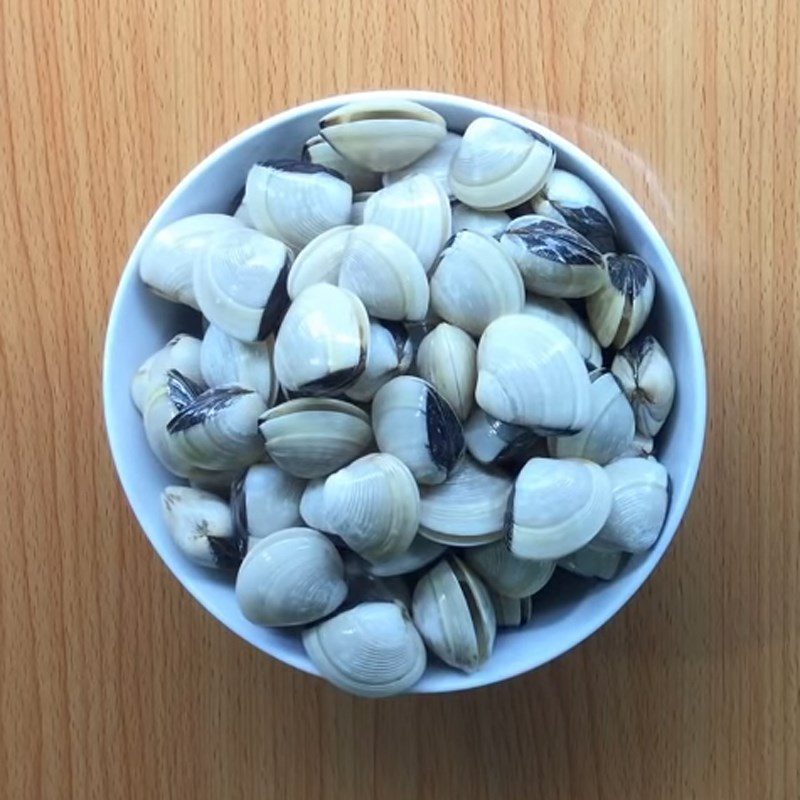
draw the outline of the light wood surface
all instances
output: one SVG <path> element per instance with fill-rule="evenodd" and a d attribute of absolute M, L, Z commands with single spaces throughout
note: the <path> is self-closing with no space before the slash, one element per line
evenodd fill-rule
<path fill-rule="evenodd" d="M 800 328 L 799 21 L 796 0 L 582 0 L 250 3 L 0 0 L 0 704 L 0 798 L 523 798 L 796 798 L 800 793 L 800 545 Z M 707 451 L 695 502 L 664 563 L 633 602 L 590 641 L 546 668 L 504 685 L 462 695 L 370 702 L 353 699 L 257 654 L 204 613 L 170 576 L 137 528 L 119 487 L 106 445 L 100 398 L 100 360 L 107 314 L 120 270 L 138 233 L 166 192 L 202 156 L 245 126 L 298 102 L 350 89 L 411 86 L 452 91 L 500 103 L 540 120 L 584 147 L 629 186 L 670 243 L 693 292 L 708 352 L 711 406 Z"/>

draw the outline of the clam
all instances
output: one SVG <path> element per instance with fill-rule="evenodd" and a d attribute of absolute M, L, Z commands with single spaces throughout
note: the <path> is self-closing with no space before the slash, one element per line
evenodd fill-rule
<path fill-rule="evenodd" d="M 437 182 L 446 195 L 450 196 L 449 174 L 450 166 L 454 155 L 461 143 L 461 136 L 457 134 L 448 132 L 445 136 L 434 148 L 405 168 L 384 173 L 382 179 L 384 187 L 394 184 L 412 175 L 419 174 L 425 174 Z"/>
<path fill-rule="evenodd" d="M 634 436 L 632 441 L 628 448 L 621 453 L 617 458 L 638 457 L 646 457 L 654 454 L 654 441 L 652 437 L 642 435 L 637 432 Z"/>
<path fill-rule="evenodd" d="M 481 408 L 494 418 L 541 431 L 575 432 L 581 430 L 591 419 L 591 385 L 581 355 L 570 339 L 553 325 L 533 316 L 519 314 L 502 317 L 489 324 L 480 340 L 478 350 L 478 378 L 476 386 L 476 401 Z"/>
<path fill-rule="evenodd" d="M 468 673 L 476 670 L 489 659 L 493 649 L 496 631 L 496 620 L 492 603 L 488 591 L 471 569 L 455 556 L 439 562 L 419 580 L 413 594 L 412 603 L 414 623 L 431 650 L 447 664 Z"/>
<path fill-rule="evenodd" d="M 560 329 L 575 345 L 589 368 L 594 369 L 602 366 L 602 352 L 599 344 L 590 331 L 587 325 L 564 299 L 528 295 L 522 313 L 538 317 Z"/>
<path fill-rule="evenodd" d="M 435 486 L 424 487 L 421 493 L 420 522 L 420 535 L 443 544 L 469 547 L 500 539 L 503 535 L 504 518 L 509 496 L 512 489 L 512 481 L 508 476 L 479 464 L 467 456 L 445 482 Z"/>
<path fill-rule="evenodd" d="M 167 527 L 172 539 L 185 556 L 193 562 L 202 566 L 225 569 L 238 567 L 246 551 L 246 539 L 242 538 L 233 525 L 228 503 L 211 493 L 185 486 L 167 486 L 161 494 L 162 508 Z"/>
<path fill-rule="evenodd" d="M 381 226 L 394 232 L 416 253 L 425 270 L 429 270 L 442 247 L 451 235 L 451 209 L 448 196 L 436 180 L 425 174 L 413 174 L 376 192 L 367 200 L 364 210 L 364 223 Z"/>
<path fill-rule="evenodd" d="M 256 163 L 248 173 L 244 198 L 251 219 L 256 228 L 268 236 L 281 241 L 297 252 L 314 238 L 328 229 L 348 223 L 353 190 L 339 173 L 313 163 L 282 159 Z"/>
<path fill-rule="evenodd" d="M 530 291 L 545 296 L 564 298 L 576 298 L 589 296 L 600 289 L 604 284 L 603 257 L 590 241 L 566 225 L 538 215 L 525 215 L 512 220 L 500 238 L 500 244 L 513 259 L 520 271 L 526 288 Z"/>
<path fill-rule="evenodd" d="M 382 185 L 380 173 L 366 169 L 348 160 L 341 155 L 318 134 L 307 140 L 302 151 L 302 160 L 321 166 L 339 173 L 352 187 L 353 192 L 364 192 L 377 190 Z"/>
<path fill-rule="evenodd" d="M 499 237 L 505 230 L 511 219 L 508 214 L 503 211 L 479 211 L 457 201 L 452 207 L 452 232 L 456 233 L 462 230 L 468 230 L 491 237 Z"/>
<path fill-rule="evenodd" d="M 618 457 L 630 447 L 634 438 L 635 425 L 633 411 L 617 379 L 608 371 L 600 369 L 589 374 L 590 382 L 591 413 L 588 423 L 579 433 L 571 435 L 551 437 L 548 442 L 550 454 L 557 458 L 571 457 L 588 459 L 602 465 L 606 464 Z"/>
<path fill-rule="evenodd" d="M 307 482 L 287 473 L 275 464 L 269 463 L 259 463 L 251 466 L 237 477 L 232 486 L 230 499 L 235 523 L 242 534 L 252 540 L 258 540 L 276 531 L 301 525 L 300 500 Z"/>
<path fill-rule="evenodd" d="M 304 624 L 316 621 L 336 610 L 345 599 L 347 591 L 342 560 L 335 547 L 324 535 L 312 529 L 301 527 L 295 527 L 274 532 L 262 539 L 248 552 L 238 572 L 236 582 L 236 598 L 243 615 L 251 622 L 258 625 L 279 627 Z"/>
<path fill-rule="evenodd" d="M 427 277 L 420 260 L 411 248 L 389 229 L 371 224 L 356 226 L 351 232 L 341 258 L 338 283 L 341 288 L 348 290 L 360 298 L 369 314 L 379 318 L 397 321 L 423 319 L 428 311 L 429 291 Z"/>
<path fill-rule="evenodd" d="M 349 221 L 353 225 L 360 225 L 364 223 L 364 215 L 367 202 L 374 192 L 370 191 L 371 192 L 361 192 L 354 194 Z"/>
<path fill-rule="evenodd" d="M 533 432 L 531 429 L 503 422 L 490 416 L 480 408 L 476 408 L 470 416 L 465 426 L 465 438 L 467 450 L 474 459 L 481 464 L 512 468 L 515 472 L 532 457 L 547 454 L 546 439 Z"/>
<path fill-rule="evenodd" d="M 325 513 L 323 502 L 325 477 L 308 481 L 301 497 L 299 509 L 302 520 L 309 526 L 328 534 L 333 534 Z"/>
<path fill-rule="evenodd" d="M 556 158 L 554 150 L 546 141 L 536 134 L 505 121 L 481 116 L 472 122 L 464 133 L 461 144 L 451 163 L 450 176 L 451 189 L 456 198 L 472 208 L 483 210 L 503 210 L 517 206 L 530 199 L 544 186 L 554 167 Z"/>
<path fill-rule="evenodd" d="M 474 402 L 474 393 L 477 376 L 477 346 L 469 335 L 453 325 L 442 323 L 424 338 L 420 344 L 417 353 L 417 371 L 420 377 L 428 381 L 451 406 L 461 420 L 466 420 L 472 409 Z"/>
<path fill-rule="evenodd" d="M 313 395 L 337 393 L 352 385 L 364 370 L 368 356 L 369 344 L 369 318 L 362 302 L 349 291 L 326 284 L 315 284 L 305 289 L 295 298 L 285 316 L 276 337 L 274 352 L 274 364 L 277 377 L 281 385 L 290 392 Z"/>
<path fill-rule="evenodd" d="M 235 338 L 245 341 L 253 341 L 266 338 L 276 327 L 287 304 L 286 281 L 291 257 L 284 244 L 255 230 L 239 226 L 236 230 L 220 232 L 208 240 L 204 249 L 198 257 L 194 273 L 194 290 L 200 309 L 210 322 Z"/>
<path fill-rule="evenodd" d="M 319 123 L 321 135 L 333 148 L 349 161 L 370 170 L 383 173 L 404 168 L 423 156 L 445 138 L 446 132 L 445 120 L 438 113 L 415 102 L 399 99 L 365 100 L 348 103 L 323 117 Z"/>
<path fill-rule="evenodd" d="M 410 369 L 414 357 L 413 347 L 406 328 L 400 323 L 374 320 L 370 322 L 369 351 L 364 371 L 359 377 L 344 393 L 355 402 L 369 402 L 383 385 L 397 375 L 404 374 Z"/>
<path fill-rule="evenodd" d="M 264 440 L 267 453 L 280 468 L 299 478 L 317 478 L 329 475 L 355 459 L 367 448 L 373 438 L 368 415 L 353 404 L 329 398 L 299 398 L 277 405 L 262 415 L 258 426 Z"/>
<path fill-rule="evenodd" d="M 633 409 L 637 430 L 642 436 L 653 437 L 657 435 L 670 413 L 674 399 L 676 382 L 674 373 L 668 357 L 659 343 L 652 335 L 636 338 L 615 357 L 610 370 L 619 381 Z"/>
<path fill-rule="evenodd" d="M 172 451 L 192 466 L 210 470 L 228 470 L 249 465 L 263 457 L 263 443 L 258 431 L 258 418 L 267 409 L 263 398 L 255 391 L 234 385 L 227 385 L 206 390 L 182 408 L 166 425 Z"/>
<path fill-rule="evenodd" d="M 586 300 L 587 315 L 592 329 L 602 347 L 613 346 L 618 349 L 625 347 L 641 329 L 649 316 L 655 295 L 655 280 L 651 270 L 644 260 L 637 256 L 628 254 L 607 254 L 603 257 L 606 280 L 600 288 Z"/>
<path fill-rule="evenodd" d="M 424 643 L 407 613 L 398 603 L 368 602 L 338 614 L 303 632 L 303 644 L 307 654 L 322 676 L 338 687 L 353 694 L 368 697 L 382 697 L 404 692 L 416 683 L 424 672 L 427 660 Z"/>
<path fill-rule="evenodd" d="M 668 506 L 668 489 L 669 481 L 666 469 L 654 458 L 628 458 L 618 460 L 604 468 L 610 481 L 612 494 L 611 511 L 597 538 L 597 544 L 633 553 L 644 552 L 654 545 L 663 526 Z"/>
<path fill-rule="evenodd" d="M 543 458 L 532 458 L 523 468 L 517 477 L 509 503 L 506 519 L 506 542 L 511 553 L 517 557 L 538 560 L 553 560 L 561 558 L 579 549 L 594 538 L 608 519 L 612 503 L 611 481 L 602 467 L 584 460 L 558 460 Z"/>
<path fill-rule="evenodd" d="M 404 323 L 411 343 L 413 352 L 416 353 L 423 338 L 435 329 L 442 321 L 440 317 L 429 307 L 428 312 L 424 320 Z"/>
<path fill-rule="evenodd" d="M 618 574 L 623 558 L 623 554 L 617 550 L 611 550 L 598 546 L 595 539 L 593 541 L 576 551 L 558 560 L 557 566 L 567 571 L 582 577 L 610 580 Z"/>
<path fill-rule="evenodd" d="M 158 231 L 142 250 L 139 262 L 139 274 L 145 284 L 155 293 L 169 300 L 199 309 L 195 295 L 193 277 L 195 261 L 207 246 L 210 238 L 221 231 L 234 230 L 244 227 L 239 220 L 224 214 L 196 214 L 177 220 Z"/>
<path fill-rule="evenodd" d="M 465 449 L 462 426 L 452 408 L 430 384 L 420 378 L 409 376 L 398 376 L 387 383 L 375 394 L 372 407 L 372 425 L 379 450 L 396 455 L 411 471 L 418 482 L 428 484 L 443 483 L 459 462 Z"/>
<path fill-rule="evenodd" d="M 531 597 L 521 598 L 511 598 L 490 591 L 491 600 L 495 612 L 497 627 L 520 627 L 525 625 L 532 619 L 533 602 Z"/>
<path fill-rule="evenodd" d="M 191 467 L 187 472 L 186 477 L 191 487 L 215 494 L 225 499 L 230 498 L 231 486 L 241 473 L 241 469 L 237 468 L 226 470 L 208 470 L 197 467 Z"/>
<path fill-rule="evenodd" d="M 520 599 L 531 596 L 542 589 L 551 578 L 555 570 L 555 562 L 551 560 L 538 561 L 518 558 L 509 551 L 504 541 L 498 541 L 465 551 L 464 558 L 467 563 L 484 581 L 489 588 L 504 596 Z"/>
<path fill-rule="evenodd" d="M 232 217 L 242 224 L 247 227 L 253 228 L 255 227 L 242 195 L 242 200 L 238 203 Z"/>
<path fill-rule="evenodd" d="M 399 576 L 390 576 L 380 577 L 371 572 L 369 562 L 352 552 L 347 552 L 344 556 L 345 579 L 348 586 L 348 593 L 343 607 L 350 608 L 365 602 L 393 602 L 401 604 L 408 612 L 411 608 L 411 592 L 405 580 Z"/>
<path fill-rule="evenodd" d="M 403 462 L 389 453 L 377 453 L 364 456 L 328 477 L 325 483 L 322 500 L 326 523 L 332 531 L 341 537 L 348 547 L 369 561 L 375 562 L 394 557 L 408 549 L 418 529 L 420 516 L 419 490 L 413 475 Z"/>
<path fill-rule="evenodd" d="M 142 413 L 150 395 L 157 389 L 166 386 L 168 370 L 176 370 L 182 375 L 197 384 L 203 384 L 200 362 L 201 342 L 196 338 L 184 333 L 175 336 L 162 348 L 151 356 L 139 367 L 131 382 L 131 393 L 133 401 L 138 410 Z"/>
<path fill-rule="evenodd" d="M 293 301 L 306 288 L 314 284 L 321 283 L 337 285 L 341 260 L 351 232 L 353 225 L 343 225 L 329 229 L 312 240 L 300 251 L 292 264 L 287 277 L 287 290 L 289 298 Z"/>
<path fill-rule="evenodd" d="M 492 321 L 501 316 L 521 312 L 525 297 L 523 283 L 516 265 L 494 239 L 471 231 L 461 231 L 453 236 L 441 252 L 432 272 L 430 282 L 431 308 L 443 319 L 478 337 Z"/>
<path fill-rule="evenodd" d="M 402 553 L 393 557 L 373 563 L 367 563 L 366 568 L 370 574 L 380 577 L 404 575 L 415 572 L 436 560 L 447 550 L 446 546 L 432 541 L 418 534 L 412 541 L 408 549 Z"/>
<path fill-rule="evenodd" d="M 211 323 L 205 332 L 199 354 L 203 380 L 209 387 L 217 387 L 229 384 L 234 384 L 257 391 L 269 406 L 274 403 L 278 387 L 272 364 L 272 341 L 244 342 L 229 335 Z"/>
<path fill-rule="evenodd" d="M 601 253 L 616 252 L 615 230 L 609 214 L 602 200 L 587 183 L 577 176 L 565 170 L 554 169 L 541 193 L 532 202 L 533 211 L 538 215 L 545 216 L 567 225 L 590 241 Z"/>

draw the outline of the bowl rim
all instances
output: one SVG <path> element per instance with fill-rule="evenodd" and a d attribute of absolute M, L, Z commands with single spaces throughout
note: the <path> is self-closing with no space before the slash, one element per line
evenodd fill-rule
<path fill-rule="evenodd" d="M 670 498 L 678 509 L 674 524 L 663 530 L 657 543 L 658 555 L 608 606 L 606 616 L 598 623 L 573 625 L 559 643 L 558 652 L 544 657 L 533 648 L 528 657 L 496 666 L 490 677 L 480 670 L 470 674 L 457 673 L 451 680 L 437 681 L 437 685 L 418 684 L 409 690 L 410 694 L 442 693 L 466 690 L 501 682 L 533 670 L 562 656 L 599 630 L 629 602 L 661 562 L 684 518 L 694 492 L 703 454 L 707 428 L 707 374 L 703 343 L 695 309 L 681 271 L 660 233 L 636 200 L 609 171 L 577 145 L 532 119 L 506 108 L 462 95 L 424 90 L 391 89 L 363 91 L 334 95 L 287 108 L 252 125 L 221 144 L 194 166 L 163 199 L 138 237 L 127 260 L 114 295 L 106 328 L 103 356 L 102 398 L 106 431 L 115 468 L 126 498 L 141 529 L 171 574 L 214 619 L 256 648 L 283 663 L 312 675 L 320 674 L 305 655 L 279 653 L 254 640 L 248 629 L 232 620 L 222 618 L 207 603 L 202 592 L 196 591 L 172 568 L 172 559 L 143 522 L 144 514 L 133 490 L 135 468 L 125 457 L 121 423 L 116 418 L 114 398 L 120 388 L 112 385 L 110 365 L 114 341 L 120 328 L 121 307 L 132 282 L 139 280 L 137 266 L 143 246 L 162 225 L 162 221 L 189 184 L 219 159 L 264 132 L 305 114 L 327 112 L 331 106 L 366 100 L 406 99 L 422 103 L 441 103 L 460 106 L 471 113 L 501 118 L 541 134 L 561 151 L 599 177 L 616 195 L 640 227 L 669 273 L 677 304 L 684 310 L 687 323 L 684 334 L 693 359 L 696 397 L 690 408 L 698 434 L 690 442 L 684 454 L 687 472 L 682 496 Z"/>

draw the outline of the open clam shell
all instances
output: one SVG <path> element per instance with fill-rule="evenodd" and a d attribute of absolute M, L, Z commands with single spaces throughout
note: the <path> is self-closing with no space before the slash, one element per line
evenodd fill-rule
<path fill-rule="evenodd" d="M 388 186 L 396 183 L 413 174 L 424 174 L 431 178 L 438 183 L 446 195 L 450 196 L 449 174 L 450 166 L 454 155 L 461 143 L 461 136 L 457 134 L 448 132 L 442 140 L 431 150 L 408 166 L 401 169 L 384 173 L 382 177 L 383 186 Z"/>
<path fill-rule="evenodd" d="M 309 162 L 339 173 L 351 186 L 354 193 L 374 191 L 380 188 L 382 184 L 381 174 L 362 167 L 348 160 L 341 155 L 327 142 L 320 135 L 316 135 L 307 140 L 303 148 L 301 157 L 303 161 Z"/>

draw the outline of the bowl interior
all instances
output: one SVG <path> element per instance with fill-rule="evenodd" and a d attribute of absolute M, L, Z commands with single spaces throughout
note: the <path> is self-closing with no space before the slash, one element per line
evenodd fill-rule
<path fill-rule="evenodd" d="M 464 675 L 433 663 L 413 691 L 434 692 L 463 689 L 496 682 L 534 668 L 562 654 L 600 627 L 630 598 L 658 563 L 673 537 L 690 498 L 699 465 L 705 431 L 706 391 L 704 362 L 698 326 L 686 287 L 666 246 L 640 207 L 605 170 L 572 144 L 543 127 L 503 109 L 461 97 L 423 92 L 380 92 L 373 95 L 399 95 L 420 101 L 444 115 L 450 129 L 460 133 L 476 116 L 491 115 L 537 130 L 556 146 L 559 166 L 578 174 L 601 195 L 617 225 L 625 248 L 642 256 L 653 268 L 657 281 L 657 295 L 650 328 L 664 346 L 675 368 L 678 387 L 674 410 L 660 438 L 659 456 L 671 474 L 671 504 L 663 533 L 653 550 L 630 559 L 622 573 L 611 583 L 587 581 L 562 573 L 536 598 L 534 622 L 524 629 L 502 631 L 492 660 L 474 675 Z M 140 249 L 156 230 L 181 217 L 200 212 L 228 212 L 253 162 L 269 157 L 297 157 L 302 143 L 317 131 L 317 119 L 348 99 L 367 95 L 352 95 L 312 103 L 273 117 L 231 140 L 197 166 L 166 199 L 146 228 L 128 261 L 113 305 L 107 335 L 104 368 L 104 403 L 110 444 L 122 485 L 140 524 L 171 571 L 208 611 L 254 646 L 299 669 L 315 673 L 296 634 L 253 626 L 239 612 L 229 578 L 190 564 L 173 545 L 161 516 L 159 496 L 165 486 L 175 481 L 149 451 L 140 417 L 129 396 L 130 379 L 141 362 L 180 330 L 200 335 L 196 313 L 154 297 L 138 279 L 137 267 Z"/>

